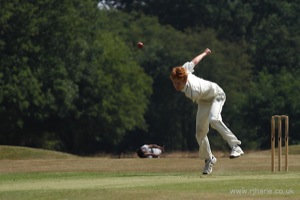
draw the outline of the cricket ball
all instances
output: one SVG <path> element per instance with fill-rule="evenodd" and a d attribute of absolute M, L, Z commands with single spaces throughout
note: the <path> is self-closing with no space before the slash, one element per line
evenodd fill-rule
<path fill-rule="evenodd" d="M 144 44 L 142 42 L 138 42 L 137 45 L 137 46 L 139 49 L 143 48 Z"/>

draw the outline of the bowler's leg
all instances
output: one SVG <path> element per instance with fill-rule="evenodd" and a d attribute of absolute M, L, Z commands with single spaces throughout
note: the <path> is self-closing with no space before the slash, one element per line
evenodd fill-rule
<path fill-rule="evenodd" d="M 204 102 L 206 103 L 198 103 L 198 108 L 196 122 L 196 138 L 199 145 L 199 154 L 200 158 L 205 159 L 205 165 L 203 169 L 203 174 L 208 174 L 212 173 L 213 169 L 213 165 L 217 162 L 217 159 L 212 154 L 209 142 L 207 135 L 209 130 L 209 115 L 211 107 L 211 103 L 210 103 Z"/>
<path fill-rule="evenodd" d="M 225 94 L 224 94 L 214 100 L 210 111 L 209 118 L 209 122 L 212 128 L 216 129 L 221 135 L 228 143 L 231 148 L 236 145 L 240 145 L 242 143 L 237 138 L 231 131 L 223 122 L 222 120 L 221 113 L 223 106 L 225 102 Z"/>
<path fill-rule="evenodd" d="M 196 138 L 199 145 L 199 154 L 200 158 L 205 159 L 210 159 L 212 158 L 212 154 L 209 141 L 207 136 L 209 129 L 209 118 L 210 108 L 211 104 L 204 103 L 200 103 L 199 105 L 198 103 L 198 107 L 196 119 Z"/>
<path fill-rule="evenodd" d="M 209 122 L 212 128 L 216 129 L 227 142 L 232 149 L 231 156 L 230 155 L 231 158 L 238 157 L 242 154 L 244 154 L 243 150 L 237 145 L 241 145 L 241 141 L 237 139 L 237 138 L 225 124 L 223 123 L 221 115 L 222 108 L 225 102 L 225 94 L 222 94 L 214 100 L 212 106 L 209 116 Z"/>

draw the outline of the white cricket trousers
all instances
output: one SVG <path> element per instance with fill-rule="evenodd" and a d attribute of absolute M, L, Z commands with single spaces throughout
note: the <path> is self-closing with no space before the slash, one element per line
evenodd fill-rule
<path fill-rule="evenodd" d="M 209 131 L 209 124 L 214 129 L 218 131 L 223 138 L 228 144 L 231 148 L 235 145 L 240 145 L 241 143 L 233 133 L 226 126 L 222 121 L 221 112 L 226 99 L 225 93 L 221 92 L 218 96 L 211 101 L 210 102 L 206 101 L 198 101 L 198 107 L 196 119 L 196 138 L 199 145 L 199 155 L 201 159 L 208 159 L 208 160 L 212 158 L 212 154 L 209 142 L 207 135 Z"/>

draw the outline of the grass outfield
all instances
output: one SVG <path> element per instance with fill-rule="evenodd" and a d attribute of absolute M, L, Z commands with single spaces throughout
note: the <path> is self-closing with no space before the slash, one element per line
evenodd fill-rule
<path fill-rule="evenodd" d="M 28 148 L 0 146 L 0 199 L 19 200 L 35 199 L 44 200 L 62 199 L 67 200 L 96 200 L 100 199 L 107 200 L 118 199 L 127 200 L 170 199 L 174 200 L 222 199 L 226 198 L 235 199 L 300 199 L 300 146 L 290 146 L 289 172 L 270 172 L 270 151 L 256 152 L 249 152 L 237 159 L 230 159 L 225 155 L 220 154 L 212 174 L 205 176 L 200 173 L 204 163 L 192 155 L 165 154 L 163 159 L 152 159 L 124 158 L 120 159 L 105 157 L 84 158 L 62 153 Z"/>

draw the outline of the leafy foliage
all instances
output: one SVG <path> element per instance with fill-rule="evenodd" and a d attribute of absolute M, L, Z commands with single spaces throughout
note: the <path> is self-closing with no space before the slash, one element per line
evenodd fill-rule
<path fill-rule="evenodd" d="M 223 112 L 224 121 L 242 141 L 245 148 L 265 148 L 269 146 L 269 121 L 272 114 L 286 114 L 290 115 L 291 143 L 298 143 L 300 139 L 297 133 L 299 111 L 299 41 L 299 6 L 297 2 L 286 1 L 256 0 L 250 2 L 241 0 L 227 1 L 156 1 L 151 0 L 141 1 L 124 0 L 102 1 L 102 7 L 98 7 L 96 1 L 71 1 L 43 0 L 37 1 L 0 1 L 0 118 L 0 144 L 9 144 L 48 148 L 82 154 L 94 153 L 98 151 L 120 152 L 131 151 L 144 143 L 154 143 L 165 144 L 168 150 L 194 150 L 198 146 L 194 138 L 196 106 L 179 93 L 174 90 L 169 77 L 171 68 L 190 60 L 208 46 L 214 52 L 202 61 L 196 69 L 196 74 L 201 77 L 218 83 L 226 91 L 227 99 Z M 210 136 L 213 147 L 225 149 L 228 145 L 212 130 Z M 137 41 L 141 41 L 145 44 L 143 49 L 136 48 Z"/>
<path fill-rule="evenodd" d="M 55 1 L 46 1 L 19 3 L 18 7 L 11 3 L 3 3 L 2 8 L 6 10 L 8 14 L 3 17 L 3 26 L 1 44 L 1 75 L 4 79 L 1 86 L 1 119 L 1 143 L 37 146 L 42 146 L 46 138 L 58 141 L 55 148 L 78 153 L 88 152 L 92 149 L 106 149 L 100 145 L 104 143 L 109 147 L 115 145 L 124 135 L 127 131 L 138 127 L 145 128 L 145 123 L 143 115 L 149 102 L 147 96 L 151 95 L 151 78 L 146 75 L 141 67 L 134 61 L 128 48 L 118 37 L 98 28 L 93 20 L 108 20 L 108 18 L 97 19 L 99 11 L 92 1 L 83 2 Z M 98 148 L 90 144 L 99 144 Z"/>
<path fill-rule="evenodd" d="M 269 136 L 269 118 L 274 114 L 286 113 L 292 118 L 299 115 L 297 99 L 293 94 L 297 95 L 299 76 L 299 29 L 299 17 L 298 13 L 300 8 L 299 3 L 285 0 L 275 1 L 268 0 L 250 1 L 237 0 L 231 1 L 161 1 L 145 1 L 119 0 L 117 1 L 106 1 L 119 9 L 130 13 L 134 11 L 141 12 L 147 15 L 156 16 L 161 24 L 170 25 L 181 31 L 197 33 L 199 29 L 213 29 L 216 37 L 221 40 L 225 47 L 221 54 L 227 59 L 214 58 L 219 61 L 216 70 L 209 64 L 211 70 L 199 71 L 206 77 L 219 83 L 225 90 L 227 94 L 227 103 L 224 108 L 224 114 L 230 123 L 229 125 L 243 141 L 243 145 L 249 148 L 267 147 Z M 299 139 L 296 128 L 298 124 L 295 120 L 291 120 L 291 132 L 293 136 L 293 142 L 297 143 Z M 213 49 L 221 50 L 222 46 L 214 47 L 214 42 L 208 41 L 209 46 Z M 228 66 L 226 62 L 238 66 L 230 68 L 219 66 Z M 251 69 L 250 75 L 247 69 Z M 283 79 L 289 76 L 290 79 Z M 261 97 L 265 101 L 260 101 Z"/>

